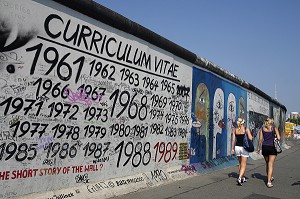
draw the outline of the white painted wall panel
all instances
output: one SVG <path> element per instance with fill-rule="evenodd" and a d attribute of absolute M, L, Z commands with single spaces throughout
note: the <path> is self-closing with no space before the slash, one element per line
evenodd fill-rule
<path fill-rule="evenodd" d="M 0 0 L 1 37 L 0 48 L 0 123 L 1 127 L 0 152 L 0 198 L 9 196 L 50 190 L 135 174 L 156 169 L 180 165 L 188 158 L 186 145 L 188 141 L 190 125 L 192 67 L 190 63 L 133 36 L 110 27 L 51 1 Z M 180 146 L 184 146 L 181 151 Z"/>
<path fill-rule="evenodd" d="M 258 113 L 268 116 L 269 114 L 269 101 L 258 95 L 253 92 L 249 91 L 248 90 L 247 97 L 247 101 L 248 111 L 252 111 Z"/>

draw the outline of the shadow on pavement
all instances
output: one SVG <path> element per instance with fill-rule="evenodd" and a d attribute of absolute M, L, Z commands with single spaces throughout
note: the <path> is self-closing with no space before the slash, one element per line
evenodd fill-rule
<path fill-rule="evenodd" d="M 250 176 L 253 178 L 259 179 L 265 181 L 263 182 L 267 183 L 267 177 L 268 176 L 262 175 L 259 173 L 254 173 Z"/>
<path fill-rule="evenodd" d="M 300 181 L 296 182 L 295 181 L 292 185 L 292 186 L 299 185 L 300 185 Z"/>
<path fill-rule="evenodd" d="M 234 178 L 238 178 L 239 176 L 239 174 L 235 172 L 232 172 L 228 174 L 228 177 Z"/>

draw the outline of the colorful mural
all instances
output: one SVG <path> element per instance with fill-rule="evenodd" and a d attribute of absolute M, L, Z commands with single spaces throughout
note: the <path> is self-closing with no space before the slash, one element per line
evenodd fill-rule
<path fill-rule="evenodd" d="M 234 94 L 232 93 L 231 92 L 228 96 L 227 105 L 227 126 L 226 124 L 227 132 L 227 154 L 225 155 L 229 155 L 231 154 L 231 150 L 232 132 L 233 132 L 236 125 L 235 121 L 237 120 L 236 102 L 236 98 Z"/>
<path fill-rule="evenodd" d="M 209 95 L 209 91 L 207 87 L 204 83 L 200 83 L 196 90 L 195 107 L 195 112 L 196 122 L 192 124 L 195 127 L 200 140 L 199 143 L 199 147 L 196 147 L 196 150 L 199 150 L 200 158 L 202 160 L 208 159 L 209 151 L 209 122 L 210 106 Z"/>
<path fill-rule="evenodd" d="M 231 155 L 230 152 L 232 132 L 235 126 L 235 122 L 238 116 L 245 117 L 247 112 L 245 100 L 247 96 L 247 92 L 242 88 L 226 80 L 221 78 L 214 74 L 199 68 L 195 67 L 193 69 L 193 79 L 192 86 L 193 90 L 192 95 L 192 115 L 193 123 L 202 126 L 197 128 L 194 124 L 191 130 L 191 140 L 190 149 L 191 147 L 190 163 L 198 163 Z M 202 146 L 203 142 L 201 136 L 206 135 L 205 137 L 210 139 L 205 141 L 206 147 Z M 203 109 L 210 110 L 205 112 L 205 117 L 203 117 Z M 204 92 L 206 97 L 203 97 L 199 100 L 200 95 L 204 96 Z M 206 85 L 207 89 L 203 89 L 204 85 Z M 239 103 L 235 100 L 239 98 Z M 203 124 L 205 124 L 205 128 L 203 128 Z M 210 94 L 207 97 L 206 93 Z M 199 104 L 201 100 L 202 105 Z M 200 128 L 200 135 L 198 129 Z M 210 100 L 208 102 L 204 100 Z"/>

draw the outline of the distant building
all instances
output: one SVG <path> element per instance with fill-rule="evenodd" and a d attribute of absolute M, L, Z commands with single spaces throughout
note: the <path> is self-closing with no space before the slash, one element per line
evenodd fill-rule
<path fill-rule="evenodd" d="M 288 118 L 292 119 L 296 119 L 300 117 L 300 116 L 299 112 L 291 112 L 290 115 L 290 117 Z"/>

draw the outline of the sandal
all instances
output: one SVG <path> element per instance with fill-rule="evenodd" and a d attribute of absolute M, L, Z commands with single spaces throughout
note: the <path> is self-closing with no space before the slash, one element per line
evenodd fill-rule
<path fill-rule="evenodd" d="M 271 182 L 275 181 L 274 180 L 274 177 L 271 177 Z"/>
<path fill-rule="evenodd" d="M 272 188 L 273 186 L 274 185 L 270 182 L 268 182 L 267 185 L 268 188 Z"/>

